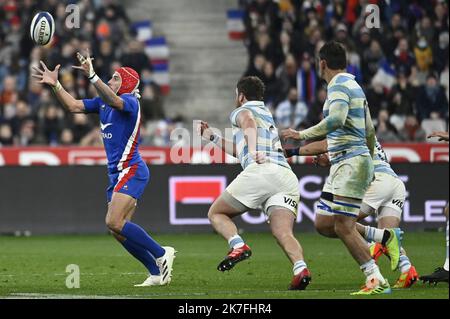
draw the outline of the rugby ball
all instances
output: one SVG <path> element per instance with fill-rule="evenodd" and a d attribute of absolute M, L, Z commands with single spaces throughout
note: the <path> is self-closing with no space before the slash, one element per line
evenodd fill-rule
<path fill-rule="evenodd" d="M 30 30 L 30 34 L 31 38 L 35 44 L 40 45 L 44 45 L 48 44 L 51 40 L 53 36 L 55 29 L 55 25 L 54 20 L 51 14 L 47 12 L 38 12 L 34 17 L 31 23 Z"/>

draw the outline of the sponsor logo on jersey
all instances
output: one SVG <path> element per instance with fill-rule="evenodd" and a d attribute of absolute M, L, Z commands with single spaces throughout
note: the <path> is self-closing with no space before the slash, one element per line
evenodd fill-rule
<path fill-rule="evenodd" d="M 392 203 L 397 206 L 401 209 L 403 209 L 404 203 L 404 201 L 400 199 L 394 199 L 393 201 L 392 199 Z"/>
<path fill-rule="evenodd" d="M 100 122 L 100 126 L 102 131 L 104 131 L 107 127 L 112 125 L 114 123 L 108 123 L 104 124 Z"/>
<path fill-rule="evenodd" d="M 295 209 L 297 209 L 298 203 L 294 200 L 291 198 L 284 196 L 284 203 L 289 205 Z"/>

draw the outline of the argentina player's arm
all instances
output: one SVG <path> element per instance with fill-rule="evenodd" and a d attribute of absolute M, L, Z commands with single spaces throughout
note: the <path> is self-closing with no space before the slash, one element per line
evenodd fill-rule
<path fill-rule="evenodd" d="M 243 132 L 246 143 L 248 147 L 248 152 L 253 155 L 257 149 L 257 125 L 255 120 L 251 111 L 245 109 L 236 114 L 236 119 L 235 119 L 237 126 L 241 128 Z"/>
<path fill-rule="evenodd" d="M 376 136 L 376 132 L 373 124 L 369 110 L 366 101 L 365 106 L 365 118 L 366 138 L 366 143 L 368 147 L 371 156 L 373 159 L 375 152 Z"/>
<path fill-rule="evenodd" d="M 335 85 L 334 87 L 334 91 L 328 92 L 329 100 L 329 114 L 320 122 L 314 126 L 302 131 L 286 130 L 281 134 L 284 139 L 291 138 L 299 140 L 308 140 L 323 137 L 332 132 L 344 126 L 348 115 L 349 110 L 350 98 L 346 87 Z"/>
<path fill-rule="evenodd" d="M 328 152 L 328 146 L 327 141 L 328 140 L 324 139 L 323 140 L 310 143 L 298 148 L 292 149 L 285 149 L 284 151 L 287 158 L 294 156 L 311 156 L 323 154 Z"/>
<path fill-rule="evenodd" d="M 222 149 L 222 151 L 234 157 L 237 157 L 236 144 L 231 141 L 224 138 L 219 135 L 214 133 L 207 122 L 201 120 L 197 129 L 201 137 L 208 141 L 210 141 Z"/>

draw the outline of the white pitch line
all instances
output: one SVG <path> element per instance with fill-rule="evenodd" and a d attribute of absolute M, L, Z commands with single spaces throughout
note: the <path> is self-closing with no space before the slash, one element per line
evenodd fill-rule
<path fill-rule="evenodd" d="M 86 276 L 103 276 L 107 275 L 116 276 L 140 275 L 146 275 L 146 273 L 142 272 L 127 272 L 125 273 L 82 273 L 79 275 Z M 30 274 L 24 273 L 22 274 L 0 274 L 0 277 L 10 277 L 35 276 L 68 276 L 68 273 L 58 273 L 48 274 L 50 273 Z"/>

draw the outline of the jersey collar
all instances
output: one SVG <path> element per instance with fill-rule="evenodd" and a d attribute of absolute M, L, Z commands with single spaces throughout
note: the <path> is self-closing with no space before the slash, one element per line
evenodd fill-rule
<path fill-rule="evenodd" d="M 355 79 L 355 76 L 349 73 L 343 72 L 337 74 L 331 79 L 330 84 L 334 82 L 338 76 L 343 76 L 351 78 L 352 80 Z"/>
<path fill-rule="evenodd" d="M 248 101 L 241 106 L 242 107 L 254 106 L 259 107 L 265 107 L 265 105 L 263 101 Z"/>

